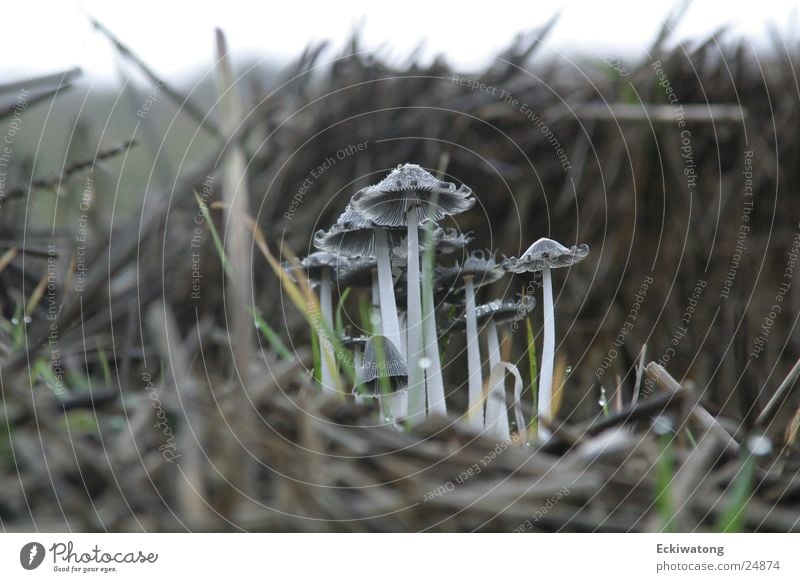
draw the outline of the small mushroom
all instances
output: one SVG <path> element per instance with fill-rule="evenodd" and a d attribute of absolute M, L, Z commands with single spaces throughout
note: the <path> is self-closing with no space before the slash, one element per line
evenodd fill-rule
<path fill-rule="evenodd" d="M 478 251 L 473 251 L 462 263 L 450 268 L 443 268 L 437 269 L 437 277 L 441 285 L 453 287 L 463 281 L 465 288 L 466 307 L 465 312 L 468 365 L 468 411 L 467 420 L 469 424 L 477 429 L 481 429 L 484 425 L 484 415 L 480 403 L 482 399 L 482 377 L 480 351 L 478 335 L 475 295 L 476 282 L 479 287 L 498 280 L 504 275 L 504 271 L 496 262 L 492 255 Z"/>
<path fill-rule="evenodd" d="M 353 393 L 366 398 L 377 398 L 380 406 L 381 418 L 389 423 L 405 416 L 404 404 L 408 383 L 408 368 L 404 359 L 392 342 L 382 335 L 373 335 L 365 343 L 362 361 L 356 372 L 356 386 Z"/>
<path fill-rule="evenodd" d="M 552 239 L 541 238 L 535 242 L 518 258 L 507 258 L 503 265 L 506 270 L 517 273 L 542 271 L 544 303 L 544 342 L 539 384 L 538 411 L 540 418 L 551 421 L 552 380 L 555 345 L 555 320 L 552 289 L 551 269 L 570 266 L 583 260 L 589 254 L 589 247 L 585 244 L 568 248 Z M 548 436 L 547 431 L 540 422 L 539 436 L 542 440 Z"/>
<path fill-rule="evenodd" d="M 502 377 L 497 375 L 496 371 L 501 363 L 497 326 L 526 317 L 533 309 L 535 305 L 535 299 L 531 296 L 527 295 L 518 300 L 494 300 L 475 309 L 475 317 L 477 325 L 485 327 L 485 331 L 489 356 L 490 384 L 486 404 L 485 420 L 482 427 L 488 430 L 501 439 L 507 439 L 511 435 L 507 415 L 507 410 L 504 383 Z M 466 314 L 449 320 L 445 327 L 454 330 L 465 328 L 469 320 Z M 477 407 L 482 414 L 481 399 L 469 403 L 470 409 Z M 514 407 L 519 408 L 519 395 L 515 395 Z M 518 426 L 518 430 L 523 430 L 525 426 Z"/>
<path fill-rule="evenodd" d="M 523 318 L 534 309 L 536 303 L 534 297 L 527 295 L 518 300 L 494 300 L 476 307 L 475 311 L 477 327 L 488 325 L 490 321 L 497 325 L 505 324 Z M 466 313 L 448 318 L 443 327 L 447 330 L 458 331 L 466 330 Z"/>
<path fill-rule="evenodd" d="M 326 337 L 326 333 L 333 331 L 332 273 L 339 263 L 339 258 L 329 252 L 319 251 L 308 255 L 298 263 L 284 263 L 283 268 L 294 278 L 293 271 L 299 268 L 305 271 L 310 282 L 314 285 L 320 285 L 320 307 L 323 326 L 317 326 L 317 334 L 319 338 L 321 350 L 328 349 L 328 354 L 322 353 L 320 359 L 320 377 L 323 389 L 332 391 L 336 390 L 333 379 L 331 364 L 335 364 L 335 360 L 329 349 L 330 343 Z"/>

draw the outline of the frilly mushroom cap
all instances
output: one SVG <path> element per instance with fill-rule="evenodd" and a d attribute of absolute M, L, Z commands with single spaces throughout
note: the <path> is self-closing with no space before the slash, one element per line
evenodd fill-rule
<path fill-rule="evenodd" d="M 374 258 L 376 253 L 375 248 L 375 239 L 376 229 L 381 228 L 357 214 L 349 204 L 334 225 L 327 231 L 323 230 L 317 231 L 314 236 L 314 245 L 319 249 L 335 255 L 351 258 Z M 404 233 L 403 229 L 384 229 L 387 233 L 387 238 L 390 248 L 399 245 L 403 239 Z"/>
<path fill-rule="evenodd" d="M 454 228 L 449 228 L 445 229 L 439 227 L 438 230 L 433 232 L 433 242 L 436 254 L 450 254 L 465 248 L 474 238 L 472 233 L 462 233 Z M 419 240 L 421 252 L 427 250 L 430 233 L 422 233 L 421 231 Z M 395 256 L 405 258 L 407 258 L 407 244 L 401 244 L 395 250 Z M 427 224 L 435 225 L 435 223 L 428 221 Z"/>
<path fill-rule="evenodd" d="M 514 320 L 520 320 L 526 317 L 534 308 L 536 304 L 535 298 L 531 295 L 526 295 L 518 300 L 494 300 L 490 302 L 476 307 L 476 314 L 478 325 L 482 325 L 492 318 L 496 324 L 507 323 Z M 448 328 L 455 330 L 463 330 L 466 326 L 466 314 L 462 313 L 456 317 L 452 318 L 444 325 Z"/>
<path fill-rule="evenodd" d="M 405 228 L 382 226 L 359 216 L 349 204 L 345 211 L 328 231 L 320 230 L 314 236 L 314 245 L 319 249 L 338 256 L 354 258 L 374 258 L 376 254 L 375 242 L 377 229 L 386 230 L 389 247 L 393 249 L 403 246 L 407 232 Z M 419 226 L 419 238 L 423 241 L 429 221 L 422 221 Z M 433 223 L 432 229 L 435 237 L 440 237 L 441 228 Z"/>
<path fill-rule="evenodd" d="M 340 263 L 340 258 L 328 252 L 320 251 L 315 251 L 299 261 L 287 261 L 282 264 L 283 269 L 290 277 L 294 281 L 296 281 L 295 272 L 298 270 L 304 270 L 309 280 L 313 282 L 318 282 L 321 278 L 323 270 L 327 268 L 333 271 Z"/>
<path fill-rule="evenodd" d="M 376 397 L 380 395 L 381 385 L 381 378 L 387 378 L 390 389 L 394 392 L 406 389 L 408 381 L 408 369 L 405 360 L 391 341 L 384 336 L 377 335 L 369 338 L 366 342 L 361 365 L 356 374 L 356 385 L 364 388 L 365 392 L 361 396 Z M 384 357 L 379 361 L 377 343 L 382 344 Z"/>
<path fill-rule="evenodd" d="M 471 208 L 475 202 L 471 189 L 463 185 L 457 188 L 454 183 L 441 181 L 416 164 L 405 164 L 399 166 L 379 183 L 359 190 L 351 199 L 352 208 L 364 218 L 384 226 L 401 227 L 407 225 L 407 215 L 409 210 L 416 208 L 418 220 L 429 219 L 437 222 L 446 216 L 461 213 Z"/>
<path fill-rule="evenodd" d="M 344 227 L 337 223 L 328 230 L 321 230 L 314 234 L 314 244 L 317 248 L 343 257 L 356 258 L 374 258 L 376 254 L 375 236 L 377 227 L 373 226 L 365 227 Z M 403 242 L 404 232 L 396 229 L 386 229 L 388 243 L 391 248 L 399 246 Z"/>
<path fill-rule="evenodd" d="M 569 248 L 549 238 L 541 238 L 535 242 L 518 258 L 507 258 L 502 265 L 508 271 L 518 273 L 540 271 L 546 267 L 557 268 L 570 266 L 583 260 L 589 253 L 589 245 L 583 244 Z"/>
<path fill-rule="evenodd" d="M 439 286 L 453 288 L 462 286 L 464 277 L 472 276 L 476 287 L 490 284 L 502 278 L 505 273 L 502 266 L 498 264 L 491 253 L 477 250 L 471 252 L 462 263 L 458 263 L 453 267 L 437 267 L 436 276 Z"/>
<path fill-rule="evenodd" d="M 464 249 L 473 241 L 474 237 L 471 232 L 464 233 L 452 228 L 445 229 L 444 234 L 437 242 L 436 250 L 440 253 L 445 254 L 449 254 Z"/>
<path fill-rule="evenodd" d="M 349 203 L 337 220 L 336 224 L 346 228 L 374 228 L 375 224 L 371 221 L 364 218 L 355 211 Z"/>

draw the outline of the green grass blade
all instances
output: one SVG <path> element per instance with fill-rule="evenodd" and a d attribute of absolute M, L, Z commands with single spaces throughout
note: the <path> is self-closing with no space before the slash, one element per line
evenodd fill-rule
<path fill-rule="evenodd" d="M 371 316 L 372 312 L 372 307 L 370 303 L 362 298 L 359 301 L 358 305 L 360 322 L 366 336 L 371 336 L 374 332 Z"/>
<path fill-rule="evenodd" d="M 107 386 L 111 386 L 112 380 L 110 365 L 105 350 L 98 346 L 98 356 L 101 366 L 103 373 L 104 381 Z"/>
<path fill-rule="evenodd" d="M 25 346 L 25 318 L 22 305 L 18 305 L 11 322 L 12 326 L 12 344 L 16 350 Z"/>
<path fill-rule="evenodd" d="M 335 330 L 340 338 L 345 336 L 345 332 L 343 320 L 343 312 L 344 304 L 348 297 L 351 291 L 351 288 L 346 288 L 340 295 L 335 315 Z"/>
<path fill-rule="evenodd" d="M 753 455 L 748 454 L 744 459 L 740 468 L 733 482 L 727 506 L 715 528 L 720 533 L 737 533 L 743 531 L 745 511 L 747 505 L 752 495 L 752 485 L 755 469 L 755 461 Z"/>
<path fill-rule="evenodd" d="M 211 233 L 217 253 L 220 259 L 226 274 L 229 278 L 233 276 L 232 268 L 227 258 L 224 247 L 215 227 L 209 211 L 208 207 L 195 190 L 194 194 L 205 222 Z"/>
<path fill-rule="evenodd" d="M 319 384 L 321 384 L 321 352 L 319 339 L 316 331 L 312 324 L 310 331 L 310 335 L 312 347 L 313 363 L 313 376 L 315 381 Z"/>
<path fill-rule="evenodd" d="M 600 400 L 603 417 L 607 418 L 610 416 L 610 412 L 608 399 L 605 387 L 601 384 L 600 389 L 601 395 Z"/>
<path fill-rule="evenodd" d="M 269 344 L 282 359 L 289 361 L 294 359 L 290 351 L 280 338 L 278 334 L 266 321 L 261 314 L 256 313 L 254 316 L 254 321 L 257 328 Z"/>

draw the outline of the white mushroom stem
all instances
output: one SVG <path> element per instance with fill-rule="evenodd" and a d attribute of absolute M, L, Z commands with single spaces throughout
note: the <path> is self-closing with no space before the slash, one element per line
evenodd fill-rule
<path fill-rule="evenodd" d="M 377 269 L 372 269 L 371 273 L 372 275 L 371 300 L 372 306 L 369 313 L 371 329 L 373 334 L 385 335 L 381 321 L 379 310 L 380 302 L 380 289 Z"/>
<path fill-rule="evenodd" d="M 332 288 L 330 268 L 324 267 L 321 274 L 320 303 L 321 315 L 323 324 L 318 331 L 320 347 L 320 377 L 322 386 L 324 390 L 335 391 L 332 368 L 335 364 L 335 358 L 331 348 L 332 345 L 328 334 L 333 328 Z"/>
<path fill-rule="evenodd" d="M 390 263 L 387 234 L 384 229 L 377 229 L 375 234 L 376 256 L 378 271 L 380 308 L 381 314 L 381 329 L 383 333 L 395 346 L 400 353 L 404 353 L 404 346 L 401 340 L 399 324 Z"/>
<path fill-rule="evenodd" d="M 486 405 L 486 416 L 485 427 L 488 433 L 493 435 L 500 439 L 508 439 L 510 434 L 505 394 L 504 370 L 499 367 L 500 373 L 496 374 L 496 368 L 501 364 L 499 341 L 496 324 L 490 317 L 487 326 L 486 334 L 487 340 L 487 348 L 489 352 L 489 367 L 490 371 L 489 388 Z"/>
<path fill-rule="evenodd" d="M 493 367 L 490 373 L 490 384 L 494 385 L 499 382 L 504 386 L 503 396 L 505 399 L 505 378 L 506 372 L 511 373 L 514 379 L 513 398 L 512 405 L 514 410 L 515 420 L 518 432 L 524 431 L 526 426 L 522 409 L 522 390 L 523 382 L 522 377 L 517 367 L 513 364 L 501 361 Z M 502 431 L 495 431 L 495 434 L 502 439 L 508 440 L 510 437 L 510 428 L 506 414 L 504 425 L 499 427 Z"/>
<path fill-rule="evenodd" d="M 423 324 L 425 355 L 429 362 L 426 372 L 427 380 L 427 393 L 429 412 L 443 416 L 447 414 L 445 394 L 434 311 L 435 307 L 434 303 L 432 261 L 428 256 L 424 257 L 422 284 Z"/>
<path fill-rule="evenodd" d="M 408 389 L 408 417 L 412 424 L 424 420 L 426 409 L 425 378 L 424 369 L 419 365 L 424 353 L 422 340 L 420 282 L 420 256 L 418 234 L 418 214 L 416 206 L 407 212 L 407 239 L 408 243 L 407 262 L 407 326 L 408 348 L 407 352 L 409 380 Z"/>
<path fill-rule="evenodd" d="M 353 351 L 353 364 L 354 370 L 358 371 L 362 365 L 362 360 L 361 345 L 355 345 Z M 353 392 L 354 396 L 355 403 L 359 404 L 363 404 L 364 399 L 357 390 Z"/>
<path fill-rule="evenodd" d="M 544 333 L 542 359 L 539 382 L 538 407 L 538 414 L 540 419 L 551 420 L 552 398 L 552 387 L 555 343 L 555 322 L 551 272 L 551 268 L 545 265 L 542 270 L 544 303 L 543 307 L 544 313 Z M 545 440 L 549 434 L 546 428 L 539 423 L 538 437 Z"/>
<path fill-rule="evenodd" d="M 378 396 L 380 414 L 382 423 L 391 424 L 395 424 L 397 421 L 406 417 L 408 404 L 407 391 L 404 390 L 388 394 L 382 394 Z"/>
<path fill-rule="evenodd" d="M 482 402 L 482 380 L 480 350 L 478 338 L 474 283 L 473 276 L 464 276 L 466 305 L 465 311 L 466 325 L 466 333 L 468 364 L 468 403 L 467 418 L 468 424 L 478 430 L 482 430 L 484 425 L 484 416 Z"/>

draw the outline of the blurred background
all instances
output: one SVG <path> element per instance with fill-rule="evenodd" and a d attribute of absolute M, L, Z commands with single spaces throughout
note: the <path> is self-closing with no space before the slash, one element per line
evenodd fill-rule
<path fill-rule="evenodd" d="M 418 163 L 474 190 L 479 204 L 450 224 L 475 234 L 474 248 L 492 249 L 499 257 L 517 255 L 541 235 L 592 248 L 588 261 L 555 276 L 560 370 L 568 375 L 561 416 L 573 422 L 595 418 L 602 394 L 631 397 L 642 351 L 680 381 L 694 385 L 708 409 L 727 418 L 733 434 L 745 433 L 800 353 L 800 287 L 793 279 L 795 254 L 800 246 L 798 105 L 800 90 L 795 67 L 800 53 L 795 1 L 660 3 L 654 6 L 631 2 L 504 3 L 497 10 L 477 10 L 462 4 L 413 2 L 365 8 L 363 3 L 260 5 L 232 0 L 222 5 L 140 2 L 121 8 L 105 2 L 19 5 L 4 31 L 4 44 L 15 48 L 0 66 L 0 134 L 6 136 L 0 195 L 0 307 L 4 321 L 0 345 L 5 385 L 23 395 L 32 382 L 46 384 L 57 397 L 61 380 L 35 367 L 41 357 L 48 369 L 48 292 L 52 270 L 62 371 L 77 413 L 68 429 L 123 439 L 121 410 L 141 396 L 142 375 L 158 376 L 159 334 L 146 322 L 149 306 L 168 304 L 190 369 L 228 383 L 235 374 L 225 301 L 225 276 L 209 231 L 194 239 L 199 196 L 212 207 L 223 199 L 220 171 L 234 141 L 243 147 L 251 211 L 273 250 L 283 246 L 302 256 L 312 251 L 312 234 L 333 223 L 354 191 L 378 180 L 399 163 Z M 270 329 L 256 338 L 268 369 L 281 359 L 281 345 L 298 354 L 309 344 L 308 327 L 282 295 L 279 283 L 254 245 L 249 258 L 254 306 Z M 242 111 L 232 139 L 224 127 L 215 76 L 214 27 L 226 33 Z M 464 384 L 463 338 L 449 342 L 446 374 L 452 387 Z M 93 379 L 109 414 L 102 418 L 82 416 L 81 397 Z M 514 296 L 530 281 L 510 277 L 482 290 L 482 299 Z M 770 431 L 782 434 L 798 408 L 794 399 L 782 407 Z M 25 513 L 16 501 L 0 499 L 0 518 L 13 521 Z M 523 367 L 525 342 L 507 336 L 513 359 Z M 223 213 L 213 210 L 210 217 L 223 239 L 231 234 Z M 90 529 L 98 523 L 77 500 L 72 508 Z M 357 308 L 344 305 L 345 325 L 358 330 Z M 105 468 L 95 467 L 96 488 L 110 487 Z M 126 516 L 109 508 L 117 528 L 131 527 Z M 16 403 L 20 424 L 28 422 L 24 403 Z M 53 508 L 54 498 L 40 491 L 43 506 Z M 225 458 L 226 451 L 205 447 L 212 457 Z M 534 322 L 538 343 L 542 324 L 537 311 Z M 200 272 L 203 293 L 192 293 Z M 130 436 L 126 447 L 150 437 Z"/>

